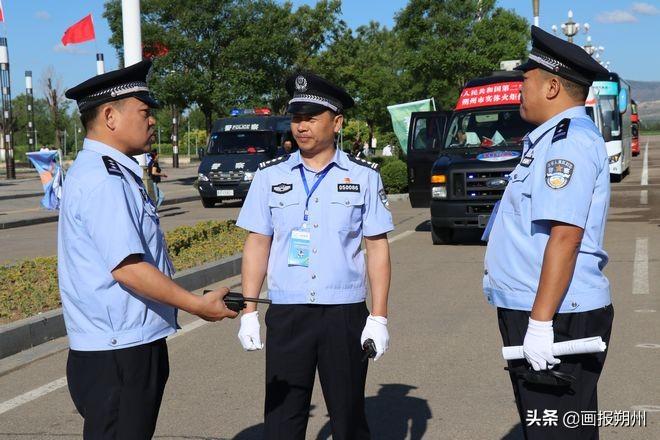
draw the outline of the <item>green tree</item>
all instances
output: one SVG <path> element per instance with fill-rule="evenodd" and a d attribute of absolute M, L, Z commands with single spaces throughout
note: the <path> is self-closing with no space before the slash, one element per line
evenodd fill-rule
<path fill-rule="evenodd" d="M 183 108 L 195 104 L 204 115 L 206 131 L 210 131 L 214 116 L 225 115 L 234 107 L 270 105 L 276 111 L 282 110 L 287 102 L 283 87 L 285 77 L 306 59 L 300 55 L 306 52 L 313 54 L 325 44 L 328 31 L 337 20 L 340 4 L 338 0 L 321 1 L 315 7 L 303 6 L 293 13 L 291 3 L 279 4 L 272 0 L 143 0 L 141 4 L 144 47 L 167 48 L 167 53 L 155 58 L 151 83 L 157 97 L 167 104 Z M 121 0 L 110 0 L 105 3 L 104 17 L 108 19 L 112 33 L 110 42 L 122 56 Z"/>
<path fill-rule="evenodd" d="M 396 15 L 394 32 L 405 47 L 403 58 L 404 69 L 410 78 L 406 94 L 409 100 L 435 97 L 441 109 L 454 107 L 460 89 L 466 81 L 472 78 L 486 75 L 498 68 L 500 60 L 524 58 L 529 38 L 529 25 L 524 18 L 511 11 L 495 7 L 496 0 L 410 0 L 407 6 Z"/>

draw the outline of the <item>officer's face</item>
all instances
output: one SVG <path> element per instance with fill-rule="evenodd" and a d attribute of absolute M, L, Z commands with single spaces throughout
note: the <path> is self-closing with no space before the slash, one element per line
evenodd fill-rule
<path fill-rule="evenodd" d="M 132 97 L 122 101 L 122 105 L 117 110 L 114 134 L 118 141 L 129 154 L 134 154 L 150 152 L 154 134 L 155 119 L 149 106 L 136 98 Z"/>
<path fill-rule="evenodd" d="M 329 111 L 324 112 L 313 116 L 303 115 L 294 115 L 292 118 L 291 127 L 292 133 L 301 151 L 305 153 L 313 153 L 333 146 L 335 136 L 339 131 L 343 122 L 343 115 L 335 115 Z"/>
<path fill-rule="evenodd" d="M 524 73 L 523 78 L 523 82 L 521 90 L 521 97 L 520 116 L 526 121 L 537 125 L 541 123 L 545 122 L 542 116 L 545 102 L 544 98 L 546 91 L 545 76 L 543 76 L 540 69 L 533 69 Z"/>

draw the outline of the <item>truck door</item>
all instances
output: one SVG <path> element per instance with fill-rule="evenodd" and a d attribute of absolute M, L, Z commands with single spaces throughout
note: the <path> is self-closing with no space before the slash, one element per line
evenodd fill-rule
<path fill-rule="evenodd" d="M 429 207 L 431 198 L 430 189 L 430 180 L 432 166 L 444 144 L 445 129 L 451 112 L 414 112 L 411 117 L 408 139 L 407 166 L 409 199 L 412 207 Z"/>

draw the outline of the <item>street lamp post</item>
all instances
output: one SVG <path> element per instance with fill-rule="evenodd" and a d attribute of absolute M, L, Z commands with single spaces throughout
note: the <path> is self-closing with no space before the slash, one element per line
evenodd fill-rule
<path fill-rule="evenodd" d="M 178 141 L 179 121 L 179 117 L 176 106 L 172 106 L 172 141 L 173 163 L 173 168 L 179 168 L 179 154 L 178 147 L 179 143 Z"/>
<path fill-rule="evenodd" d="M 34 105 L 33 90 L 32 71 L 26 71 L 25 74 L 26 91 L 27 101 L 27 116 L 28 122 L 27 126 L 28 148 L 29 151 L 35 151 L 36 143 L 35 139 L 34 112 Z"/>
<path fill-rule="evenodd" d="M 583 48 L 590 56 L 593 56 L 597 49 L 592 43 L 591 40 L 591 36 L 587 36 L 587 42 Z"/>
<path fill-rule="evenodd" d="M 573 37 L 579 32 L 580 28 L 580 24 L 573 20 L 573 11 L 569 9 L 568 14 L 568 20 L 564 23 L 561 24 L 561 29 L 564 34 L 567 38 L 568 42 L 573 43 Z"/>
<path fill-rule="evenodd" d="M 6 169 L 6 175 L 7 179 L 16 179 L 14 155 L 12 129 L 12 112 L 11 103 L 9 58 L 8 53 L 7 38 L 3 37 L 0 40 L 0 83 L 2 95 L 2 108 L 3 106 L 2 121 L 3 127 Z"/>
<path fill-rule="evenodd" d="M 538 27 L 540 26 L 539 13 L 539 6 L 540 0 L 533 0 L 533 11 L 534 21 L 534 25 Z"/>

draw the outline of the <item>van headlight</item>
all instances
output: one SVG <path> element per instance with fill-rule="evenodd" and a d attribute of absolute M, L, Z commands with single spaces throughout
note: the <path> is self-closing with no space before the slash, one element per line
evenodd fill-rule
<path fill-rule="evenodd" d="M 435 199 L 443 199 L 447 198 L 447 189 L 446 185 L 441 185 L 437 186 L 433 186 L 431 190 L 432 190 L 432 198 Z"/>
<path fill-rule="evenodd" d="M 619 153 L 612 156 L 609 156 L 609 163 L 612 164 L 618 162 L 621 156 L 621 153 Z"/>
<path fill-rule="evenodd" d="M 254 177 L 254 173 L 252 172 L 245 172 L 243 177 L 243 181 L 252 181 Z"/>
<path fill-rule="evenodd" d="M 208 176 L 202 173 L 199 173 L 198 176 L 198 180 L 202 182 L 208 182 L 209 180 Z"/>

